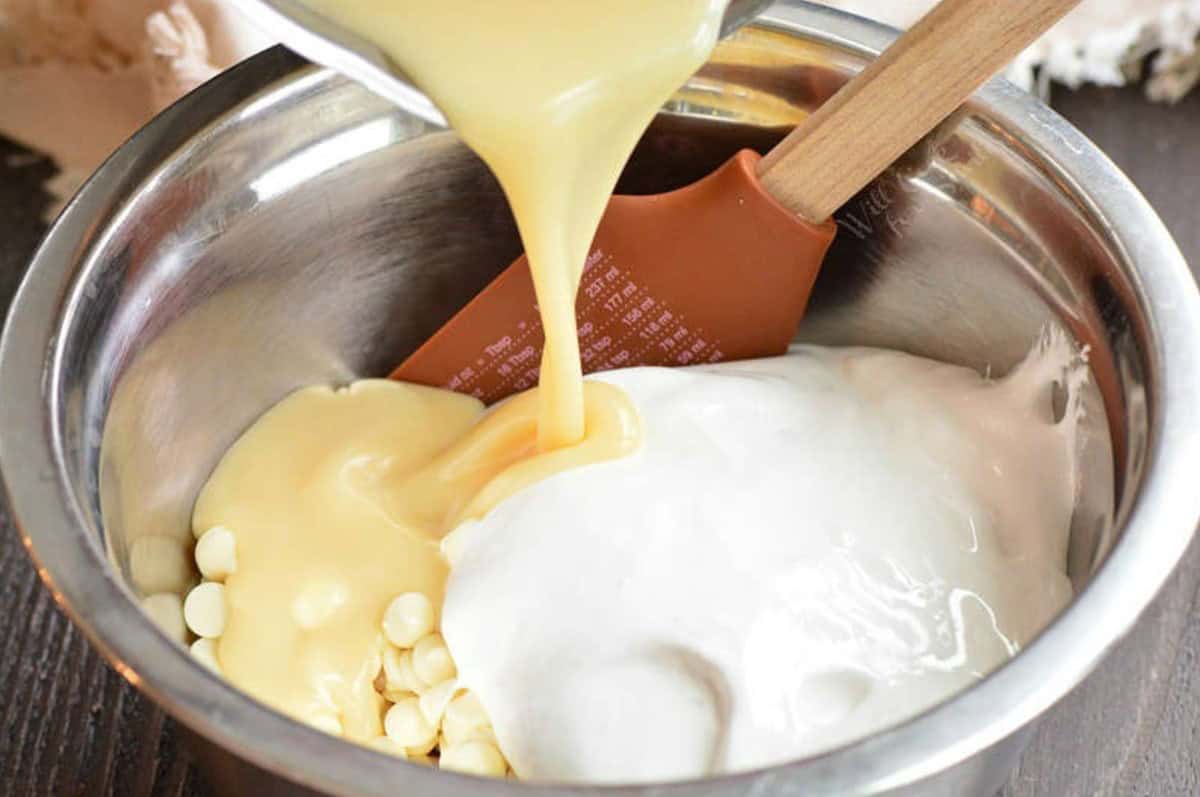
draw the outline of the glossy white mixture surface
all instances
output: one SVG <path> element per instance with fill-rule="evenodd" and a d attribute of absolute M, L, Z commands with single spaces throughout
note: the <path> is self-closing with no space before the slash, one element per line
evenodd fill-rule
<path fill-rule="evenodd" d="M 684 369 L 632 369 L 599 376 L 627 391 L 644 418 L 645 446 L 634 456 L 554 475 L 506 500 L 480 521 L 467 522 L 447 539 L 452 565 L 442 625 L 464 684 L 479 694 L 514 770 L 523 778 L 600 782 L 682 778 L 760 766 L 824 750 L 902 720 L 964 688 L 1012 656 L 1068 601 L 1072 590 L 1064 572 L 1074 485 L 1076 407 L 1068 401 L 1064 422 L 1054 423 L 1052 384 L 1057 380 L 1074 394 L 1085 374 L 1069 344 L 1053 336 L 1006 379 L 990 382 L 965 369 L 882 350 L 799 348 L 783 358 Z"/>

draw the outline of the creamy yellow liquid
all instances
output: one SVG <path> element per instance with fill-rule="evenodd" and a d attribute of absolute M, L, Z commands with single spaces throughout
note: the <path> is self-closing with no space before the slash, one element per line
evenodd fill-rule
<path fill-rule="evenodd" d="M 335 718 L 347 737 L 365 741 L 379 735 L 382 703 L 373 686 L 385 644 L 379 622 L 390 599 L 417 590 L 440 604 L 446 569 L 437 541 L 464 519 L 480 517 L 503 498 L 560 470 L 626 455 L 640 444 L 637 412 L 619 388 L 582 381 L 574 307 L 586 254 L 622 166 L 657 109 L 704 61 L 716 40 L 725 0 L 610 0 L 606 3 L 523 0 L 466 3 L 437 0 L 310 0 L 315 9 L 382 46 L 412 80 L 432 97 L 465 141 L 490 165 L 506 191 L 528 253 L 546 338 L 539 388 L 515 397 L 487 416 L 478 401 L 445 391 L 381 381 L 361 382 L 343 391 L 314 387 L 292 395 L 258 421 L 228 453 L 197 500 L 193 525 L 197 534 L 220 524 L 236 534 L 238 567 L 224 582 L 228 616 L 217 650 L 220 668 L 231 681 L 283 712 L 320 724 Z"/>
<path fill-rule="evenodd" d="M 447 568 L 438 541 L 462 520 L 479 517 L 514 491 L 574 465 L 622 457 L 638 447 L 641 435 L 636 411 L 619 389 L 603 383 L 587 383 L 588 434 L 576 445 L 542 454 L 536 450 L 537 390 L 524 393 L 488 415 L 478 400 L 443 390 L 382 380 L 367 380 L 337 391 L 321 386 L 295 392 L 259 419 L 227 453 L 197 499 L 193 522 L 197 536 L 216 525 L 231 529 L 237 540 L 237 570 L 224 581 L 229 620 L 217 648 L 224 676 L 271 706 L 302 719 L 337 718 L 348 738 L 365 741 L 379 735 L 382 701 L 374 687 L 385 643 L 379 622 L 389 601 L 404 592 L 422 592 L 440 605 Z"/>
<path fill-rule="evenodd" d="M 484 159 L 502 184 L 515 215 L 530 264 L 546 338 L 540 377 L 539 445 L 544 451 L 576 442 L 584 436 L 585 417 L 574 303 L 586 255 L 615 182 L 637 140 L 664 101 L 705 61 L 717 38 L 726 0 L 558 0 L 495 0 L 486 3 L 457 0 L 307 0 L 311 7 L 376 44 L 435 102 L 464 141 Z"/>
<path fill-rule="evenodd" d="M 193 523 L 197 535 L 218 524 L 231 529 L 237 537 L 238 570 L 224 581 L 229 618 L 218 646 L 219 661 L 226 677 L 264 702 L 299 719 L 336 716 L 350 738 L 366 740 L 379 734 L 382 700 L 373 689 L 384 645 L 379 621 L 389 600 L 406 591 L 421 591 L 439 602 L 447 569 L 435 543 L 392 524 L 360 486 L 372 470 L 417 468 L 468 432 L 483 411 L 477 400 L 430 389 L 372 380 L 338 392 L 325 387 L 309 388 L 290 396 L 263 416 L 228 452 L 197 499 Z"/>

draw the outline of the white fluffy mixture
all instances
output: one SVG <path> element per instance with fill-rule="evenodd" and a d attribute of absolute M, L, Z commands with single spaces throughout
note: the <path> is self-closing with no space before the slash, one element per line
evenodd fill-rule
<path fill-rule="evenodd" d="M 632 368 L 595 375 L 626 390 L 644 419 L 645 443 L 635 456 L 560 473 L 507 499 L 481 520 L 459 526 L 444 545 L 453 563 L 443 610 L 443 631 L 464 685 L 480 698 L 513 770 L 524 779 L 581 782 L 639 782 L 691 778 L 770 765 L 827 750 L 907 719 L 979 680 L 1026 645 L 1071 598 L 1065 556 L 1076 491 L 1077 399 L 1087 371 L 1062 336 L 1053 336 L 1008 378 L 993 383 L 966 369 L 889 351 L 803 347 L 781 358 L 681 369 Z M 1063 419 L 1054 421 L 1055 383 L 1071 394 Z"/>

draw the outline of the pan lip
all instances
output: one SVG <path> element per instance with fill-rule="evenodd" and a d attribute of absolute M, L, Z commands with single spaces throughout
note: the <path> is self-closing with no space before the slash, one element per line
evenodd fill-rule
<path fill-rule="evenodd" d="M 1053 111 L 1002 80 L 985 85 L 973 102 L 999 125 L 1017 132 L 1043 163 L 1056 165 L 1064 185 L 1075 193 L 1137 269 L 1135 289 L 1145 315 L 1155 381 L 1150 392 L 1150 458 L 1121 539 L 1086 588 L 1032 645 L 977 686 L 888 731 L 802 761 L 700 781 L 631 786 L 565 786 L 497 781 L 487 783 L 494 794 L 683 794 L 700 788 L 769 789 L 772 783 L 831 793 L 884 791 L 920 781 L 965 760 L 1023 728 L 1084 678 L 1114 643 L 1129 630 L 1171 573 L 1193 536 L 1200 517 L 1200 493 L 1188 477 L 1200 463 L 1200 406 L 1195 374 L 1200 373 L 1200 294 L 1185 261 L 1157 215 L 1133 185 L 1099 150 Z M 39 248 L 13 302 L 0 346 L 0 476 L 21 538 L 57 602 L 121 674 L 194 731 L 252 763 L 302 785 L 331 792 L 369 795 L 394 793 L 398 780 L 429 795 L 458 795 L 471 779 L 400 763 L 366 749 L 333 740 L 270 709 L 210 674 L 141 614 L 132 595 L 114 578 L 92 518 L 69 489 L 54 381 L 62 343 L 55 323 L 73 286 L 75 266 L 126 191 L 146 180 L 157 166 L 140 158 L 148 142 L 171 151 L 184 147 L 196 132 L 261 92 L 299 91 L 297 77 L 315 69 L 277 47 L 221 75 L 155 119 L 108 160 L 65 210 Z M 864 55 L 878 52 L 896 35 L 890 29 L 843 13 L 793 0 L 780 0 L 761 24 Z"/>

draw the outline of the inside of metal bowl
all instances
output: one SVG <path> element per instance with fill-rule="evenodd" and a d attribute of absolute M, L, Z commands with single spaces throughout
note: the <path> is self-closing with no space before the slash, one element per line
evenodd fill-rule
<path fill-rule="evenodd" d="M 60 388 L 64 447 L 80 503 L 97 517 L 114 570 L 136 596 L 185 591 L 195 580 L 189 519 L 195 495 L 226 448 L 262 412 L 297 387 L 385 374 L 499 272 L 521 249 L 507 205 L 489 171 L 451 135 L 399 112 L 335 75 L 290 60 L 277 80 L 240 103 L 177 151 L 116 210 L 78 275 L 59 342 L 64 378 Z M 1002 375 L 1025 354 L 1048 324 L 1058 324 L 1088 349 L 1095 379 L 1088 398 L 1090 433 L 1069 555 L 1069 573 L 1080 590 L 1103 561 L 1138 485 L 1147 447 L 1146 380 L 1148 368 L 1129 262 L 1065 172 L 982 107 L 968 106 L 839 212 L 840 234 L 820 279 L 799 338 L 822 343 L 884 345 Z M 712 62 L 683 90 L 647 133 L 625 172 L 620 191 L 657 192 L 680 186 L 706 173 L 743 146 L 765 150 L 863 63 L 864 55 L 780 32 L 767 23 L 723 42 Z"/>

